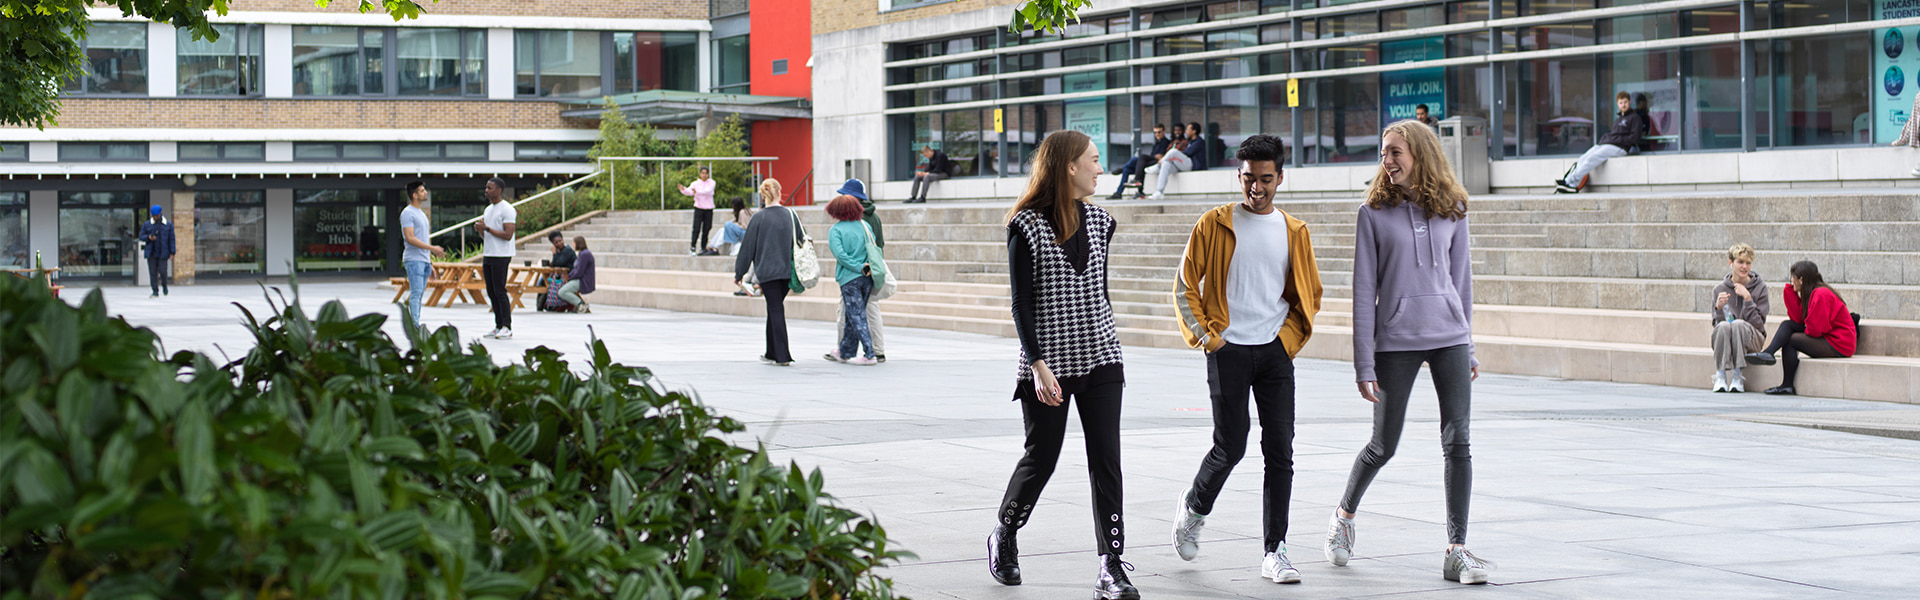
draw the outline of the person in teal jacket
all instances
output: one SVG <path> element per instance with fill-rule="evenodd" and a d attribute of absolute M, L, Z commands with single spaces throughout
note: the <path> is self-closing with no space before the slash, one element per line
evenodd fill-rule
<path fill-rule="evenodd" d="M 826 206 L 826 213 L 838 221 L 830 230 L 828 236 L 829 246 L 836 262 L 835 278 L 841 288 L 842 312 L 846 317 L 837 352 L 828 354 L 824 357 L 830 361 L 861 365 L 878 364 L 866 319 L 866 306 L 873 287 L 873 279 L 869 276 L 867 264 L 868 228 L 862 219 L 864 210 L 858 199 L 849 195 L 839 195 Z M 855 353 L 864 345 L 864 355 L 855 357 Z"/>

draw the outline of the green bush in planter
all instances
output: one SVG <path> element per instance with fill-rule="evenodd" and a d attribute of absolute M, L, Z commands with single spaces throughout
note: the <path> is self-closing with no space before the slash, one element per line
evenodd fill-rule
<path fill-rule="evenodd" d="M 737 447 L 723 437 L 742 428 L 687 396 L 654 388 L 648 370 L 614 364 L 597 340 L 585 373 L 575 372 L 550 348 L 529 349 L 521 363 L 500 368 L 479 344 L 464 349 L 452 327 L 415 335 L 405 351 L 379 331 L 385 315 L 350 316 L 333 301 L 310 318 L 296 302 L 274 304 L 276 313 L 263 321 L 244 315 L 257 346 L 229 365 L 189 351 L 161 360 L 155 335 L 109 316 L 97 290 L 76 309 L 13 277 L 0 280 L 0 530 L 0 595 L 10 598 L 889 598 L 891 585 L 873 570 L 901 558 L 874 521 L 831 502 L 819 473 L 771 465 L 762 450 Z"/>

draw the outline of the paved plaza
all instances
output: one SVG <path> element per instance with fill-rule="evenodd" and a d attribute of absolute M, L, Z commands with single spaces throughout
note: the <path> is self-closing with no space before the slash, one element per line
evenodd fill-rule
<path fill-rule="evenodd" d="M 1261 462 L 1256 438 L 1207 522 L 1199 559 L 1183 563 L 1168 545 L 1173 507 L 1210 444 L 1209 406 L 1200 352 L 1129 347 L 1123 444 L 1132 578 L 1146 599 L 1439 597 L 1558 598 L 1920 598 L 1920 441 L 1739 420 L 1743 414 L 1804 415 L 1866 423 L 1914 412 L 1902 404 L 1707 392 L 1707 373 L 1698 389 L 1485 375 L 1475 384 L 1475 482 L 1469 543 L 1478 555 L 1499 564 L 1488 587 L 1462 587 L 1439 575 L 1445 533 L 1436 406 L 1427 381 L 1417 387 L 1405 439 L 1360 506 L 1355 560 L 1345 568 L 1330 567 L 1318 549 L 1354 456 L 1370 434 L 1370 406 L 1357 395 L 1349 362 L 1301 360 L 1298 369 L 1298 425 L 1290 552 L 1305 581 L 1284 587 L 1259 579 Z M 590 331 L 605 341 L 617 361 L 650 367 L 670 387 L 692 389 L 768 444 L 776 458 L 823 470 L 831 494 L 880 520 L 896 543 L 919 557 L 887 570 L 901 592 L 915 598 L 1022 599 L 1088 598 L 1096 567 L 1085 459 L 1074 424 L 1062 463 L 1020 541 L 1026 585 L 1000 587 L 985 573 L 985 538 L 1021 445 L 1019 410 L 1009 401 L 1018 342 L 1008 338 L 891 327 L 887 336 L 889 362 L 870 368 L 822 361 L 834 338 L 830 322 L 791 321 L 794 367 L 760 365 L 762 319 L 598 306 L 590 316 L 517 311 L 513 341 L 483 341 L 502 360 L 543 344 L 581 361 Z M 145 287 L 106 287 L 109 310 L 159 333 L 169 352 L 188 348 L 237 358 L 250 344 L 234 301 L 262 313 L 267 303 L 254 284 L 203 283 L 151 300 Z M 326 299 L 341 299 L 352 313 L 386 312 L 389 333 L 400 338 L 393 292 L 370 281 L 303 284 L 309 312 Z M 426 308 L 427 324 L 452 324 L 473 339 L 492 326 L 484 307 Z M 68 289 L 65 296 L 76 303 L 89 290 Z"/>

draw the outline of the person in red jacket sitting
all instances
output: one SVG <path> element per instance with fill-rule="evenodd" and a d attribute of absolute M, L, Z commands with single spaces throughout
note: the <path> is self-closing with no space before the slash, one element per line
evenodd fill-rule
<path fill-rule="evenodd" d="M 1783 288 L 1783 300 L 1789 320 L 1781 324 L 1769 346 L 1762 351 L 1746 355 L 1747 363 L 1759 365 L 1775 364 L 1773 352 L 1785 349 L 1782 383 L 1763 392 L 1772 395 L 1797 395 L 1794 384 L 1801 352 L 1812 358 L 1850 357 L 1855 353 L 1857 336 L 1856 324 L 1844 302 L 1824 281 L 1815 263 L 1801 260 L 1790 267 L 1791 283 Z"/>

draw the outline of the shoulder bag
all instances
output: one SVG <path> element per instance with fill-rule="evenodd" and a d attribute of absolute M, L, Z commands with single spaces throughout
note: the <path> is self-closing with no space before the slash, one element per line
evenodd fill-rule
<path fill-rule="evenodd" d="M 869 276 L 873 279 L 874 290 L 869 299 L 874 300 L 883 300 L 893 295 L 897 290 L 897 283 L 888 270 L 880 249 L 877 245 L 871 226 L 862 222 L 863 227 L 866 231 L 866 262 L 869 272 Z"/>
<path fill-rule="evenodd" d="M 797 214 L 792 209 L 788 208 L 794 226 L 794 246 L 791 277 L 789 279 L 789 290 L 793 293 L 802 293 L 817 286 L 820 272 L 818 257 L 810 236 L 806 234 Z"/>

